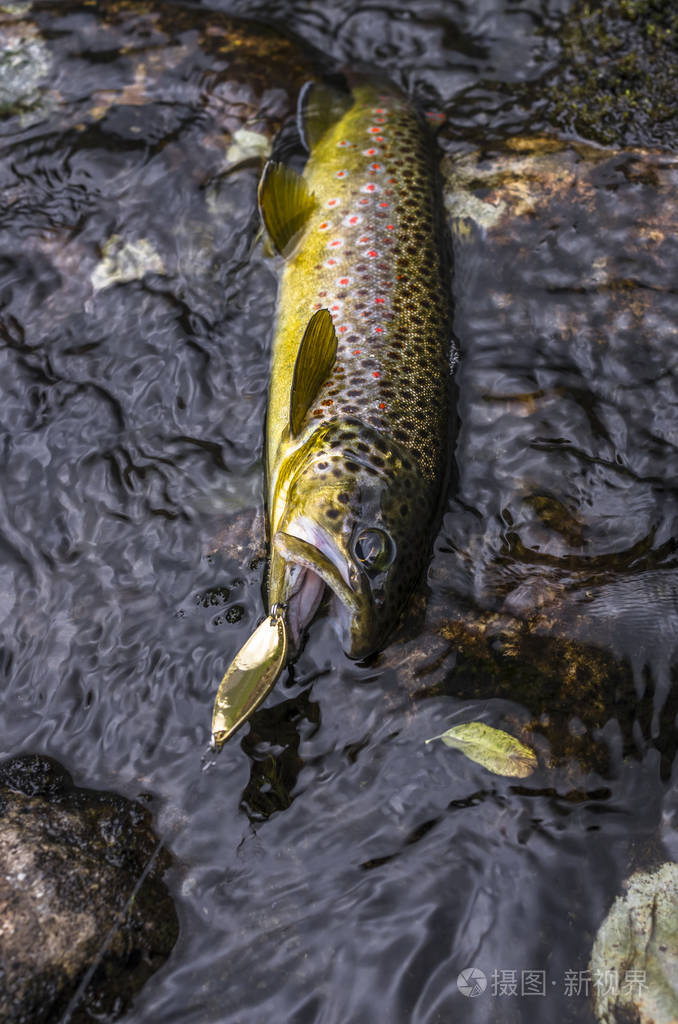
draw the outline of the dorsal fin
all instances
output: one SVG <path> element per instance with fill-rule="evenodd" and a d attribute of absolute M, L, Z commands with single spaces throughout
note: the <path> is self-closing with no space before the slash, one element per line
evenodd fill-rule
<path fill-rule="evenodd" d="M 300 344 L 294 368 L 290 405 L 290 433 L 293 438 L 299 433 L 305 415 L 318 394 L 321 386 L 331 371 L 336 358 L 337 346 L 337 338 L 331 315 L 326 308 L 315 312 L 307 326 Z"/>
<path fill-rule="evenodd" d="M 315 208 L 316 202 L 304 178 L 286 165 L 269 161 L 265 166 L 258 188 L 258 199 L 261 216 L 267 231 L 278 252 L 285 256 L 290 254 L 299 235 Z"/>
<path fill-rule="evenodd" d="M 350 94 L 341 92 L 328 86 L 309 81 L 302 88 L 299 95 L 297 110 L 297 121 L 299 134 L 308 151 L 312 151 L 329 127 L 342 118 L 354 102 Z"/>

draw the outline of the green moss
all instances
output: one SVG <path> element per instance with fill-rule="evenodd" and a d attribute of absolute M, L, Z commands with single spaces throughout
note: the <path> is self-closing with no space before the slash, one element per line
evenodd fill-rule
<path fill-rule="evenodd" d="M 578 1 L 573 7 L 561 31 L 563 59 L 555 77 L 547 87 L 548 104 L 547 115 L 557 128 L 608 145 L 665 146 L 674 149 L 678 143 L 678 81 L 675 74 L 675 57 L 678 44 L 678 10 L 663 0 L 600 0 L 596 4 Z"/>

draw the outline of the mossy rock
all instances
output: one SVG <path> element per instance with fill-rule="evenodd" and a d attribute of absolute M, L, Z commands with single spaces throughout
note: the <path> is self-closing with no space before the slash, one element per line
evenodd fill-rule
<path fill-rule="evenodd" d="M 678 85 L 675 72 L 675 57 L 678 46 L 678 13 L 673 5 L 662 0 L 577 0 L 565 18 L 561 32 L 563 56 L 556 78 L 546 87 L 546 114 L 558 128 L 607 145 L 660 145 L 675 149 L 678 143 Z"/>

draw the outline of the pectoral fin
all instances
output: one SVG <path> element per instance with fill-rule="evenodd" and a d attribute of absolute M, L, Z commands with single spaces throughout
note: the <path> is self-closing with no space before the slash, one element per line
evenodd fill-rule
<path fill-rule="evenodd" d="M 299 95 L 297 111 L 297 124 L 299 133 L 306 148 L 311 152 L 328 129 L 345 115 L 354 103 L 350 94 L 341 92 L 328 86 L 308 81 L 302 89 Z"/>
<path fill-rule="evenodd" d="M 310 191 L 304 178 L 286 165 L 269 161 L 265 166 L 258 188 L 258 199 L 261 216 L 267 231 L 273 243 L 280 254 L 286 257 L 292 251 L 300 233 L 303 229 L 316 206 L 315 197 Z"/>
<path fill-rule="evenodd" d="M 287 657 L 287 627 L 282 614 L 270 614 L 257 628 L 237 654 L 220 683 L 214 706 L 212 720 L 212 748 L 218 752 L 225 742 L 246 720 L 272 689 L 285 666 Z"/>
<path fill-rule="evenodd" d="M 331 372 L 336 358 L 337 346 L 337 338 L 331 315 L 326 308 L 316 312 L 309 321 L 301 342 L 294 367 L 290 406 L 290 433 L 293 438 L 298 434 L 305 415 L 317 396 L 321 386 Z"/>

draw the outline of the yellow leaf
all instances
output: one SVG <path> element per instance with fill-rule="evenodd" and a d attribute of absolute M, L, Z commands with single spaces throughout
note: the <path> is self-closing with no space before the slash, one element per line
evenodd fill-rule
<path fill-rule="evenodd" d="M 436 739 L 441 739 L 448 746 L 459 750 L 470 759 L 496 774 L 506 776 L 524 778 L 530 775 L 537 766 L 537 759 L 534 751 L 506 732 L 479 722 L 461 724 L 451 728 L 444 733 L 425 741 L 429 743 Z"/>

